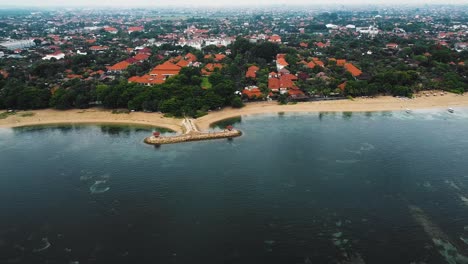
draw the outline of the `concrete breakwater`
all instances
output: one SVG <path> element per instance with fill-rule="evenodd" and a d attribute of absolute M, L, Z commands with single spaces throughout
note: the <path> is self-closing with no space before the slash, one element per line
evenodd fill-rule
<path fill-rule="evenodd" d="M 195 141 L 209 140 L 213 139 L 232 138 L 237 137 L 242 135 L 241 131 L 234 129 L 227 129 L 223 131 L 215 132 L 200 132 L 196 126 L 194 120 L 190 119 L 185 119 L 182 123 L 185 133 L 181 135 L 169 136 L 165 136 L 155 135 L 145 138 L 144 142 L 148 144 L 158 145 L 165 144 L 171 144 L 184 142 Z"/>
<path fill-rule="evenodd" d="M 162 136 L 158 137 L 152 136 L 145 138 L 144 142 L 148 144 L 158 145 L 163 144 L 170 144 L 183 142 L 196 141 L 215 139 L 228 138 L 239 137 L 242 133 L 238 130 L 230 130 L 232 131 L 212 132 L 192 132 L 194 133 L 166 137 Z"/>

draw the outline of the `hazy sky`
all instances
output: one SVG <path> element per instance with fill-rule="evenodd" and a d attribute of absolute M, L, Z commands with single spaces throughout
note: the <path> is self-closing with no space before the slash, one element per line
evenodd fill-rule
<path fill-rule="evenodd" d="M 388 5 L 413 5 L 436 4 L 467 4 L 468 0 L 394 0 L 390 1 L 386 0 L 311 0 L 257 0 L 255 1 L 249 0 L 167 0 L 163 1 L 159 0 L 77 0 L 72 1 L 56 0 L 17 0 L 13 1 L 9 0 L 0 0 L 0 5 L 17 6 L 101 6 L 127 6 L 161 6 L 168 5 L 172 6 L 176 5 L 187 6 L 194 6 L 201 5 L 205 6 L 209 5 L 214 6 L 225 6 L 246 5 L 253 6 L 276 5 L 286 4 L 287 5 L 321 5 L 332 4 L 345 5 L 354 4 L 359 5 L 366 4 L 377 5 L 381 4 Z"/>

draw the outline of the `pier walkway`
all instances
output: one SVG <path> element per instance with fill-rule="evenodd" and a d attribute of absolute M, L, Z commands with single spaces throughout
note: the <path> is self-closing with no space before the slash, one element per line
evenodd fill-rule
<path fill-rule="evenodd" d="M 189 119 L 185 118 L 182 122 L 182 125 L 184 129 L 184 133 L 180 135 L 170 136 L 165 136 L 155 135 L 145 138 L 144 142 L 148 144 L 158 145 L 165 144 L 170 144 L 183 142 L 196 141 L 216 139 L 229 138 L 237 137 L 243 134 L 241 131 L 234 129 L 227 129 L 223 131 L 215 132 L 201 132 L 197 127 L 194 119 Z"/>

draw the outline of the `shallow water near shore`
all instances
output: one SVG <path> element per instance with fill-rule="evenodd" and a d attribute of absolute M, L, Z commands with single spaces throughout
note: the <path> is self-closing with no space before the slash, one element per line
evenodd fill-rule
<path fill-rule="evenodd" d="M 155 148 L 142 142 L 153 130 L 149 128 L 87 125 L 34 127 L 0 130 L 0 263 L 103 263 L 413 263 L 468 263 L 468 170 L 467 109 L 456 109 L 452 115 L 445 110 L 418 110 L 410 113 L 400 112 L 277 114 L 244 116 L 233 120 L 235 127 L 243 132 L 243 136 L 230 140 L 218 140 L 168 145 Z M 231 124 L 225 120 L 220 127 Z"/>

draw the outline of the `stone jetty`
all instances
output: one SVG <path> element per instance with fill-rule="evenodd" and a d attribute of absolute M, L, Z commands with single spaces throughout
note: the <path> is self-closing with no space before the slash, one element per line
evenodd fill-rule
<path fill-rule="evenodd" d="M 237 137 L 242 135 L 242 132 L 231 127 L 228 128 L 223 131 L 215 132 L 202 132 L 198 130 L 193 119 L 184 119 L 182 123 L 184 129 L 184 133 L 180 135 L 170 136 L 161 136 L 158 134 L 145 138 L 144 142 L 148 144 L 158 145 L 165 144 L 171 144 L 184 142 L 217 139 L 228 138 L 232 138 Z"/>

